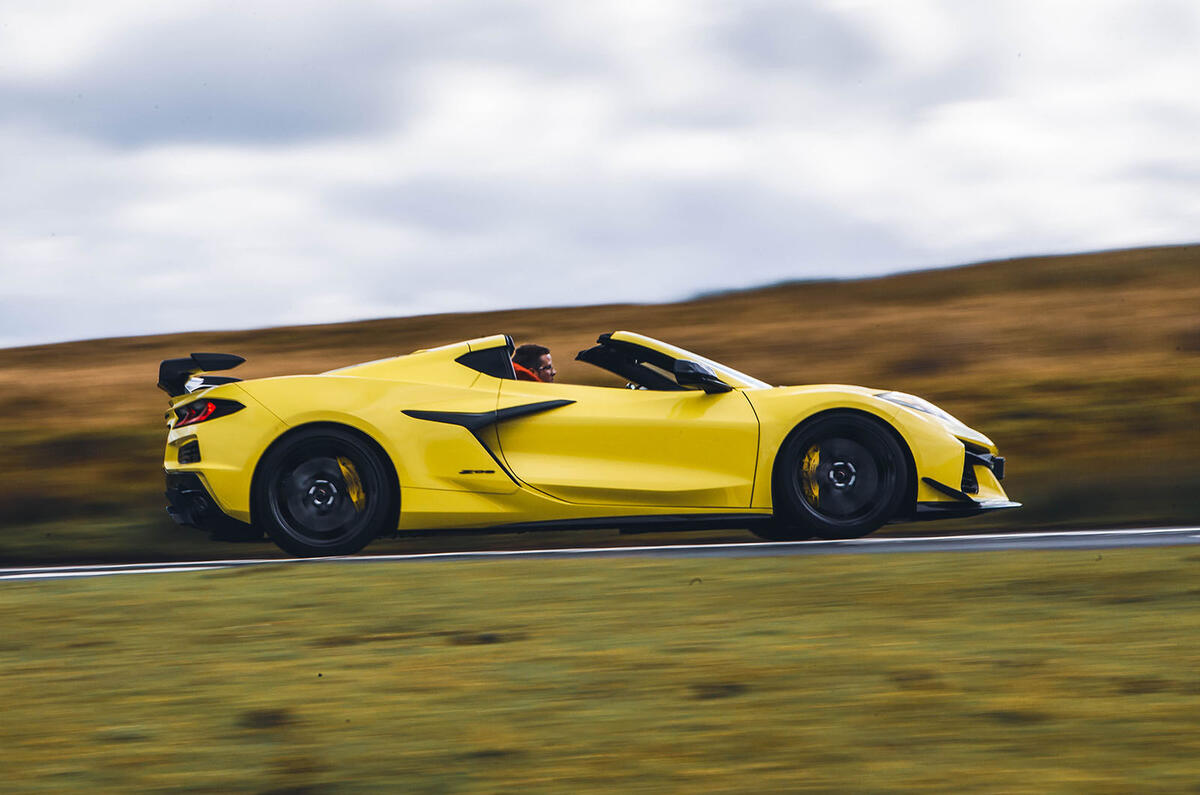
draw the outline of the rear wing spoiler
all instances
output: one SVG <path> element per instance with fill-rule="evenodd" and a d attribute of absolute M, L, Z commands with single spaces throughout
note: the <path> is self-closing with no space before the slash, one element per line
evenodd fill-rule
<path fill-rule="evenodd" d="M 194 390 L 188 388 L 188 380 L 198 373 L 231 369 L 246 361 L 243 357 L 231 354 L 215 353 L 192 353 L 189 357 L 163 360 L 160 364 L 157 386 L 172 397 L 182 395 Z M 238 378 L 215 376 L 203 377 L 197 386 L 207 386 L 238 381 Z"/>

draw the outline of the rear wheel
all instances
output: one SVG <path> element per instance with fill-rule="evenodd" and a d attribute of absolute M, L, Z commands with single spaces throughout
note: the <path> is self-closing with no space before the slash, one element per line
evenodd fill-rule
<path fill-rule="evenodd" d="M 374 538 L 386 530 L 396 496 L 380 454 L 365 440 L 353 433 L 335 428 L 321 428 L 301 432 L 286 439 L 268 452 L 261 463 L 255 486 L 255 504 L 256 523 L 264 528 L 272 540 L 287 552 L 304 557 L 353 554 L 361 550 Z"/>
<path fill-rule="evenodd" d="M 793 433 L 781 449 L 775 468 L 774 491 L 777 519 L 798 538 L 848 539 L 867 535 L 891 519 L 900 509 L 907 488 L 908 472 L 904 452 L 892 433 L 879 421 L 858 414 L 838 413 L 821 417 Z"/>

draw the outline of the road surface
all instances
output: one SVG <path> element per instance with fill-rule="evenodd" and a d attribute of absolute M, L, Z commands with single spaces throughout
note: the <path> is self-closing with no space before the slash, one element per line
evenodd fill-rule
<path fill-rule="evenodd" d="M 538 549 L 377 555 L 300 559 L 255 559 L 11 568 L 0 568 L 0 580 L 19 581 L 213 570 L 236 567 L 274 565 L 381 564 L 392 562 L 450 562 L 520 558 L 653 557 L 740 557 L 864 553 L 999 551 L 1061 549 L 1091 550 L 1117 548 L 1200 544 L 1200 527 L 1075 531 L 912 537 L 875 537 L 837 541 L 763 542 L 638 546 L 603 548 Z"/>

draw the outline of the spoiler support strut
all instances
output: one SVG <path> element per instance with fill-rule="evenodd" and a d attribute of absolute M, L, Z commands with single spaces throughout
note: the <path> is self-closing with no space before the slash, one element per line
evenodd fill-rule
<path fill-rule="evenodd" d="M 245 361 L 244 357 L 231 354 L 217 353 L 192 353 L 189 357 L 163 360 L 160 364 L 157 386 L 173 398 L 186 393 L 186 382 L 192 375 L 201 372 L 228 370 L 238 366 Z"/>

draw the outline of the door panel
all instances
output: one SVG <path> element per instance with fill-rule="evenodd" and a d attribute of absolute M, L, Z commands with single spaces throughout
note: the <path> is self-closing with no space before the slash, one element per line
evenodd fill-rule
<path fill-rule="evenodd" d="M 635 506 L 712 507 L 744 508 L 750 506 L 758 443 L 758 422 L 747 398 L 739 391 L 710 395 L 697 391 L 670 392 L 514 381 L 505 381 L 501 387 L 500 407 L 561 399 L 575 403 L 497 424 L 501 453 L 512 472 L 526 484 L 562 500 L 583 504 L 622 504 Z"/>

